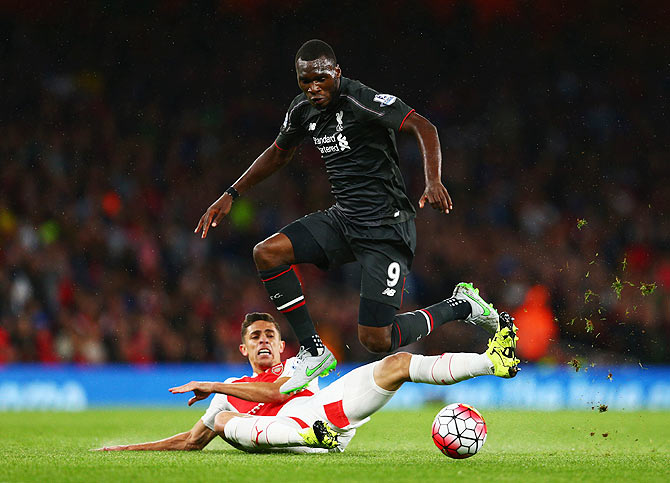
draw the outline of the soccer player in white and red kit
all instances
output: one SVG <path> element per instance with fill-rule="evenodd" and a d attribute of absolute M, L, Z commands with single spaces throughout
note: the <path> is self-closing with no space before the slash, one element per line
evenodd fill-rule
<path fill-rule="evenodd" d="M 439 356 L 425 356 L 400 352 L 353 370 L 320 391 L 315 379 L 307 388 L 292 395 L 282 394 L 278 389 L 291 375 L 296 358 L 281 361 L 284 344 L 277 324 L 269 313 L 248 313 L 242 325 L 241 353 L 248 358 L 254 372 L 253 376 L 229 379 L 224 382 L 192 382 L 169 390 L 174 393 L 194 392 L 189 405 L 216 393 L 205 414 L 191 430 L 160 441 L 100 448 L 104 451 L 133 450 L 202 450 L 217 434 L 235 447 L 247 451 L 276 451 L 309 452 L 344 451 L 357 428 L 369 420 L 369 416 L 385 405 L 405 381 L 447 385 L 482 375 L 494 375 L 507 378 L 515 376 L 518 361 L 515 357 L 516 329 L 510 316 L 503 312 L 500 317 L 501 328 L 490 341 L 486 353 L 446 353 Z M 326 432 L 316 437 L 317 427 L 325 428 Z"/>

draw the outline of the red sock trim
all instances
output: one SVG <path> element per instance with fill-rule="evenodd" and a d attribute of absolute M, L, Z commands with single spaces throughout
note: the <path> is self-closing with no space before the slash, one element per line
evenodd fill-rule
<path fill-rule="evenodd" d="M 439 383 L 436 378 L 435 380 L 434 374 L 434 370 L 435 366 L 442 356 L 441 356 L 437 358 L 431 367 L 431 372 L 430 370 L 431 377 L 435 382 L 436 384 L 440 384 Z"/>
<path fill-rule="evenodd" d="M 350 422 L 343 409 L 343 404 L 342 400 L 340 400 L 335 402 L 324 405 L 325 414 L 328 420 L 334 425 L 339 428 L 344 428 L 350 424 Z"/>
<path fill-rule="evenodd" d="M 451 362 L 453 358 L 453 354 L 451 354 L 448 365 L 449 373 L 452 380 L 453 381 L 455 382 L 455 378 L 453 376 L 451 369 Z"/>
<path fill-rule="evenodd" d="M 281 151 L 286 151 L 286 149 L 279 147 L 276 141 L 276 139 L 274 143 L 275 147 L 276 147 Z"/>
<path fill-rule="evenodd" d="M 293 268 L 292 266 L 288 269 L 276 275 L 266 279 L 261 279 L 262 282 L 266 282 L 274 279 L 292 270 Z"/>
<path fill-rule="evenodd" d="M 430 322 L 431 323 L 430 332 L 432 332 L 434 327 L 434 323 L 432 315 L 425 309 L 421 309 L 419 310 L 425 313 L 429 316 Z"/>
<path fill-rule="evenodd" d="M 306 301 L 303 299 L 301 302 L 287 309 L 283 310 L 279 311 L 284 314 L 290 312 L 304 305 L 305 305 Z"/>
<path fill-rule="evenodd" d="M 396 347 L 401 347 L 402 337 L 399 325 L 397 322 L 394 322 L 394 325 L 397 329 L 399 338 L 398 342 L 398 346 Z"/>

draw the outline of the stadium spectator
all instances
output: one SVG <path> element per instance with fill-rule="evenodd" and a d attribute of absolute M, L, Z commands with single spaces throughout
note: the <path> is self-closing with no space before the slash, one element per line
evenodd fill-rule
<path fill-rule="evenodd" d="M 524 301 L 514 315 L 517 325 L 524 335 L 523 341 L 518 344 L 518 353 L 523 359 L 531 361 L 538 361 L 547 355 L 556 338 L 558 331 L 549 303 L 549 292 L 547 288 L 540 285 L 532 286 L 527 292 Z"/>
<path fill-rule="evenodd" d="M 253 244 L 304 213 L 332 205 L 318 153 L 305 147 L 300 164 L 287 167 L 253 193 L 254 204 L 236 203 L 229 224 L 207 242 L 192 238 L 192 226 L 211 199 L 275 133 L 285 114 L 267 89 L 289 91 L 293 82 L 285 69 L 312 13 L 302 2 L 273 5 L 282 16 L 285 36 L 235 20 L 236 30 L 220 28 L 243 14 L 231 8 L 215 12 L 184 2 L 170 11 L 96 14 L 96 2 L 78 2 L 78 15 L 69 15 L 58 1 L 30 11 L 30 1 L 1 5 L 3 33 L 0 86 L 0 342 L 0 361 L 36 361 L 51 351 L 62 362 L 230 361 L 236 352 L 236 321 L 249 310 L 273 310 L 256 278 L 251 258 Z M 447 225 L 428 212 L 417 218 L 417 256 L 406 285 L 403 310 L 430 304 L 460 280 L 471 280 L 506 310 L 518 309 L 530 287 L 539 284 L 549 288 L 549 305 L 558 322 L 560 355 L 570 360 L 579 351 L 595 362 L 670 362 L 669 224 L 663 210 L 670 205 L 668 134 L 665 109 L 667 24 L 650 21 L 655 10 L 641 1 L 620 10 L 571 3 L 557 15 L 526 1 L 519 16 L 479 18 L 476 3 L 402 1 L 366 26 L 369 43 L 335 29 L 323 33 L 359 77 L 389 79 L 375 86 L 406 98 L 422 86 L 414 107 L 440 128 L 440 140 L 449 153 L 449 190 L 455 206 Z M 356 339 L 358 273 L 347 268 L 326 278 L 307 268 L 302 271 L 317 326 L 337 327 L 342 360 L 370 360 Z M 467 327 L 452 327 L 448 337 L 422 340 L 412 350 L 454 352 L 486 342 Z M 401 140 L 399 150 L 410 199 L 418 199 L 424 186 L 417 149 Z M 398 24 L 404 42 L 388 46 L 387 27 Z M 408 65 L 430 65 L 430 72 L 399 68 Z M 419 24 L 412 20 L 418 8 L 424 13 Z M 333 26 L 348 21 L 334 13 Z M 593 332 L 587 332 L 585 318 L 593 321 Z"/>

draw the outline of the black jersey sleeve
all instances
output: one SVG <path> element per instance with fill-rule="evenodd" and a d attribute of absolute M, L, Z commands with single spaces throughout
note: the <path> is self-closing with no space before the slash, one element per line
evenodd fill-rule
<path fill-rule="evenodd" d="M 297 146 L 304 138 L 307 132 L 302 121 L 302 112 L 301 107 L 309 102 L 300 94 L 291 103 L 286 113 L 284 120 L 277 137 L 275 143 L 278 148 L 284 150 Z"/>
<path fill-rule="evenodd" d="M 414 110 L 399 98 L 393 95 L 380 93 L 360 83 L 359 89 L 352 89 L 350 96 L 350 100 L 359 107 L 358 112 L 359 118 L 363 118 L 367 121 L 379 124 L 392 130 L 399 131 L 407 118 Z"/>

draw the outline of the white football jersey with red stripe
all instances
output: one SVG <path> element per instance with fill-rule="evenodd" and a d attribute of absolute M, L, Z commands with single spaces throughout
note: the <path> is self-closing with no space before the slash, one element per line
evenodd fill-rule
<path fill-rule="evenodd" d="M 216 393 L 206 412 L 201 419 L 206 426 L 213 430 L 216 414 L 222 411 L 230 411 L 261 416 L 274 416 L 284 407 L 298 398 L 311 396 L 319 391 L 318 380 L 314 379 L 307 388 L 291 396 L 283 402 L 271 403 L 266 403 L 250 401 L 231 396 Z M 280 377 L 290 377 L 294 372 L 297 359 L 292 357 L 259 374 L 227 379 L 225 383 L 266 382 L 273 383 Z"/>

